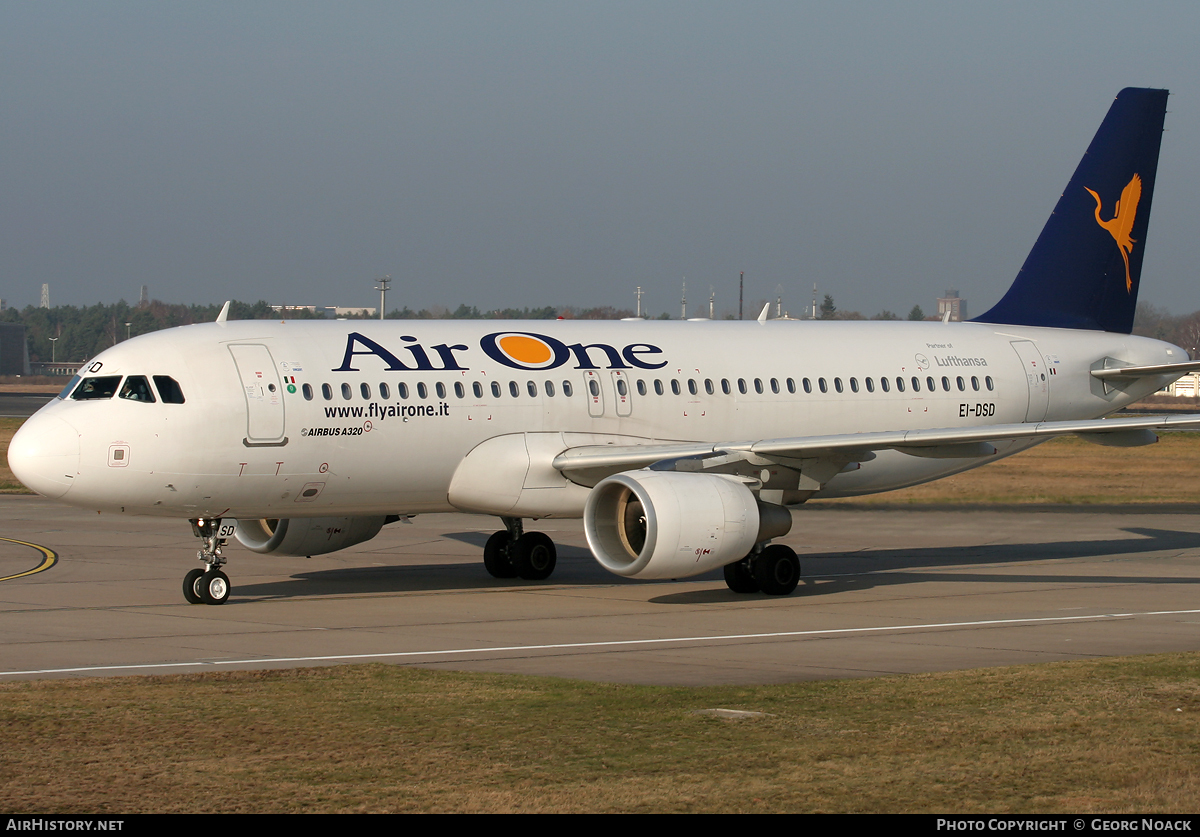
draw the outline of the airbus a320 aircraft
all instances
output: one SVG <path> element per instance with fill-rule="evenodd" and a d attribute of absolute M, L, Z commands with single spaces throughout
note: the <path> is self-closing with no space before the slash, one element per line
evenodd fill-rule
<path fill-rule="evenodd" d="M 220 604 L 230 595 L 223 548 L 233 536 L 251 551 L 296 557 L 331 552 L 371 539 L 388 523 L 419 513 L 459 511 L 498 516 L 505 526 L 487 541 L 483 563 L 494 577 L 548 578 L 555 566 L 555 545 L 544 533 L 522 530 L 525 519 L 583 517 L 590 550 L 605 569 L 642 580 L 687 577 L 723 567 L 728 587 L 739 593 L 789 594 L 801 575 L 795 551 L 770 541 L 788 533 L 793 520 L 787 507 L 815 497 L 847 497 L 901 488 L 977 467 L 1059 435 L 1074 434 L 1100 445 L 1131 446 L 1156 442 L 1155 429 L 1200 424 L 1200 417 L 1101 419 L 1200 366 L 1182 348 L 1131 335 L 1167 98 L 1166 90 L 1126 89 L 1119 94 L 1012 286 L 998 304 L 971 323 L 768 321 L 739 322 L 457 321 L 303 322 L 219 321 L 140 336 L 98 354 L 54 401 L 26 422 L 10 443 L 9 464 L 21 482 L 43 495 L 100 512 L 186 517 L 204 544 L 182 590 L 188 602 Z"/>

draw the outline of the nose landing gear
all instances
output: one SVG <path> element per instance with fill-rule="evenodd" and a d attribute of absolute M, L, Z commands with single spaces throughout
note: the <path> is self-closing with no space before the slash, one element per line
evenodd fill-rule
<path fill-rule="evenodd" d="M 203 539 L 204 546 L 197 554 L 197 559 L 206 563 L 206 569 L 193 569 L 186 574 L 182 585 L 184 598 L 189 604 L 200 604 L 218 605 L 227 601 L 231 589 L 228 576 L 219 568 L 227 561 L 221 552 L 229 534 L 232 534 L 232 527 L 222 527 L 219 519 L 194 519 L 190 521 L 195 535 Z"/>

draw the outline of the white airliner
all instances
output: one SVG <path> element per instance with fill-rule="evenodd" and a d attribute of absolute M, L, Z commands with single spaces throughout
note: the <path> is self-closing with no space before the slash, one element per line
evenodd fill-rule
<path fill-rule="evenodd" d="M 523 520 L 583 516 L 589 548 L 604 567 L 623 576 L 650 579 L 687 577 L 724 567 L 727 585 L 738 593 L 790 594 L 801 571 L 793 549 L 769 542 L 789 532 L 792 506 L 813 497 L 844 497 L 897 489 L 977 467 L 1059 435 L 1075 434 L 1103 446 L 1153 443 L 1156 429 L 1200 424 L 1200 417 L 1102 419 L 1197 367 L 1178 346 L 1130 335 L 1167 97 L 1164 90 L 1126 89 L 1118 96 L 1014 284 L 996 306 L 972 323 L 768 321 L 737 322 L 461 321 L 303 322 L 219 321 L 140 336 L 100 353 L 54 401 L 26 422 L 10 444 L 9 465 L 22 482 L 43 495 L 100 512 L 187 517 L 203 543 L 199 556 L 206 566 L 187 573 L 182 591 L 189 602 L 224 603 L 230 592 L 223 547 L 232 536 L 254 552 L 303 557 L 337 550 L 371 539 L 387 523 L 418 513 L 460 511 L 499 516 L 505 525 L 484 547 L 484 566 L 496 577 L 548 578 L 555 565 L 555 545 L 544 533 L 523 531 Z"/>

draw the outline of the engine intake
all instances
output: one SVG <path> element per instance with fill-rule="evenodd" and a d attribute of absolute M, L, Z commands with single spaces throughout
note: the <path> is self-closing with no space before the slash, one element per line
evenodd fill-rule
<path fill-rule="evenodd" d="M 640 470 L 613 475 L 598 483 L 589 496 L 584 513 L 585 530 L 590 549 L 601 565 L 620 576 L 649 579 L 686 577 L 701 574 L 746 557 L 756 543 L 786 534 L 791 529 L 791 514 L 783 507 L 759 503 L 745 484 L 735 478 L 720 475 Z"/>

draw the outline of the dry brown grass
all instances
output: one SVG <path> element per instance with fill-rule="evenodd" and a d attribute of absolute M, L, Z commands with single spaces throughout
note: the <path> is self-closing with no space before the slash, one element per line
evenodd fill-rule
<path fill-rule="evenodd" d="M 1101 447 L 1074 437 L 1057 438 L 1022 453 L 955 476 L 911 488 L 844 501 L 821 501 L 875 504 L 948 504 L 1042 503 L 1059 504 L 1200 503 L 1200 484 L 1195 477 L 1200 467 L 1200 433 L 1164 433 L 1157 444 L 1135 448 Z"/>
<path fill-rule="evenodd" d="M 0 417 L 0 494 L 29 494 L 33 493 L 18 481 L 8 466 L 7 453 L 9 444 L 14 434 L 25 420 L 21 418 L 8 418 Z"/>
<path fill-rule="evenodd" d="M 1200 654 L 1176 655 L 768 687 L 654 688 L 375 666 L 166 677 L 15 683 L 0 685 L 0 807 L 11 812 L 388 811 L 608 811 L 1189 812 L 1200 797 Z M 693 713 L 712 706 L 766 712 L 759 720 L 728 721 Z"/>

